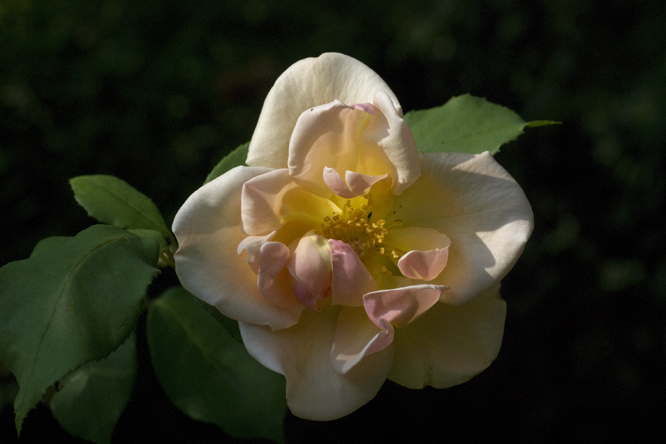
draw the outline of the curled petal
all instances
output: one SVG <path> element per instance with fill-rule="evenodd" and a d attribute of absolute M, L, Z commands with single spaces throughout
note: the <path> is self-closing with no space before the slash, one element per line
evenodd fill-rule
<path fill-rule="evenodd" d="M 449 289 L 445 286 L 439 286 L 423 284 L 406 287 L 378 291 L 366 294 L 363 298 L 364 307 L 367 314 L 371 321 L 381 328 L 381 319 L 385 320 L 398 327 L 404 327 L 420 316 L 438 302 L 443 292 Z"/>
<path fill-rule="evenodd" d="M 451 243 L 450 239 L 445 235 L 432 228 L 408 227 L 389 231 L 384 240 L 385 244 L 407 253 L 402 256 L 398 262 L 398 266 L 403 275 L 409 278 L 430 281 L 437 277 L 447 264 L 449 247 Z"/>
<path fill-rule="evenodd" d="M 301 60 L 290 67 L 278 78 L 266 98 L 254 133 L 249 148 L 247 164 L 251 166 L 262 166 L 274 168 L 286 168 L 289 152 L 289 142 L 295 125 L 301 113 L 311 108 L 338 100 L 350 104 L 360 104 L 372 102 L 377 91 L 387 92 L 398 114 L 403 115 L 399 102 L 386 83 L 371 69 L 357 60 L 339 53 L 324 53 L 320 57 Z"/>
<path fill-rule="evenodd" d="M 257 285 L 263 296 L 272 303 L 278 306 L 288 308 L 297 302 L 292 291 L 292 284 L 289 272 L 285 266 L 289 258 L 290 254 L 289 248 L 285 245 L 279 242 L 267 242 L 262 245 L 258 261 L 258 274 Z"/>
<path fill-rule="evenodd" d="M 448 261 L 445 268 L 431 283 L 448 285 L 451 289 L 442 296 L 442 301 L 452 304 L 463 304 L 482 292 L 494 286 L 513 266 L 522 252 L 533 228 L 533 217 L 531 208 L 522 190 L 512 177 L 487 152 L 479 155 L 452 153 L 427 154 L 422 156 L 422 175 L 412 186 L 394 200 L 395 213 L 386 219 L 388 225 L 395 219 L 401 219 L 404 226 L 428 227 L 447 235 L 451 240 Z M 438 205 L 430 205 L 434 200 Z"/>
<path fill-rule="evenodd" d="M 180 246 L 175 254 L 176 272 L 183 286 L 194 295 L 214 306 L 223 314 L 233 319 L 279 329 L 289 327 L 298 321 L 302 307 L 296 304 L 288 308 L 278 307 L 265 298 L 257 287 L 257 276 L 242 257 L 237 254 L 236 247 L 247 237 L 242 233 L 240 212 L 242 184 L 252 178 L 271 171 L 264 168 L 237 167 L 205 185 L 190 196 L 178 212 L 174 220 L 173 229 Z"/>
<path fill-rule="evenodd" d="M 290 141 L 288 162 L 290 174 L 295 182 L 305 189 L 320 196 L 328 198 L 332 197 L 333 193 L 325 181 L 325 177 L 330 179 L 335 176 L 324 173 L 324 168 L 328 167 L 339 172 L 350 170 L 373 176 L 386 174 L 394 169 L 388 157 L 375 141 L 364 141 L 364 131 L 373 120 L 385 120 L 378 112 L 371 116 L 361 109 L 352 109 L 338 100 L 306 111 L 299 117 Z M 331 184 L 341 190 L 347 187 L 336 186 L 336 181 L 331 180 Z"/>
<path fill-rule="evenodd" d="M 288 170 L 283 169 L 272 171 L 247 181 L 243 186 L 242 195 L 242 212 L 243 230 L 249 235 L 265 235 L 291 221 L 298 220 L 313 227 L 318 227 L 322 218 L 331 213 L 331 207 L 328 201 L 303 190 L 296 185 L 289 176 Z"/>
<path fill-rule="evenodd" d="M 298 283 L 294 287 L 294 292 L 298 301 L 309 309 L 318 310 L 330 293 L 331 281 L 331 251 L 326 239 L 319 235 L 309 232 L 299 240 L 294 252 L 289 259 L 287 266 L 291 274 Z"/>
<path fill-rule="evenodd" d="M 349 307 L 343 307 L 338 317 L 331 354 L 331 363 L 337 372 L 344 375 L 360 362 L 364 357 L 383 350 L 387 348 L 393 340 L 395 330 L 387 320 L 381 318 L 379 327 L 369 320 L 363 308 Z"/>
<path fill-rule="evenodd" d="M 377 286 L 376 282 L 356 253 L 347 243 L 339 240 L 330 239 L 328 241 L 331 252 L 332 278 L 332 304 L 351 306 L 359 306 L 363 305 L 363 295 L 376 290 Z"/>
<path fill-rule="evenodd" d="M 422 251 L 414 250 L 409 252 L 402 256 L 398 262 L 398 267 L 404 276 L 413 279 L 417 279 L 427 281 L 431 281 L 439 275 L 445 267 L 448 260 L 448 247 L 438 250 L 432 250 Z"/>
<path fill-rule="evenodd" d="M 393 193 L 399 195 L 416 181 L 421 173 L 419 154 L 411 132 L 402 118 L 402 114 L 397 112 L 390 97 L 384 92 L 380 91 L 374 97 L 375 108 L 380 111 L 375 113 L 372 117 L 379 116 L 371 121 L 365 133 L 366 140 L 375 141 L 381 147 L 395 168 L 392 175 Z"/>
<path fill-rule="evenodd" d="M 243 251 L 246 251 L 248 255 L 246 260 L 251 269 L 257 274 L 259 265 L 259 255 L 261 247 L 267 242 L 273 239 L 277 231 L 274 231 L 264 236 L 248 236 L 240 242 L 237 248 L 237 254 L 241 255 Z"/>
<path fill-rule="evenodd" d="M 383 176 L 387 174 L 391 178 L 392 192 L 397 195 L 412 184 L 420 175 L 420 163 L 415 143 L 409 128 L 397 113 L 387 93 L 380 92 L 375 95 L 377 102 L 372 116 L 363 110 L 349 107 L 338 101 L 312 108 L 306 111 L 299 117 L 290 141 L 288 162 L 290 175 L 301 187 L 320 196 L 330 198 L 333 191 L 343 197 L 353 197 L 361 194 L 381 178 L 371 180 L 366 176 Z M 347 176 L 347 185 L 343 183 L 340 174 L 344 171 L 354 172 Z"/>
<path fill-rule="evenodd" d="M 343 198 L 350 199 L 367 193 L 371 186 L 381 180 L 385 179 L 389 175 L 373 176 L 367 175 L 346 170 L 344 182 L 339 173 L 334 168 L 324 167 L 324 172 L 323 176 L 326 184 L 334 193 Z"/>
<path fill-rule="evenodd" d="M 388 347 L 382 351 L 367 356 L 342 376 L 331 364 L 331 345 L 334 341 L 340 306 L 327 305 L 320 311 L 304 310 L 299 322 L 291 328 L 273 332 L 267 328 L 244 323 L 238 323 L 244 344 L 251 355 L 266 367 L 285 376 L 287 381 L 286 397 L 288 405 L 293 414 L 304 419 L 317 420 L 333 420 L 349 414 L 373 399 L 378 392 L 391 368 L 393 353 L 392 347 Z"/>
<path fill-rule="evenodd" d="M 445 388 L 465 382 L 488 367 L 498 354 L 502 340 L 506 310 L 506 305 L 499 295 L 499 284 L 463 305 L 454 306 L 439 302 L 427 311 L 420 319 L 397 331 L 393 343 L 396 354 L 389 379 L 406 387 L 417 389 L 429 385 L 438 388 Z"/>

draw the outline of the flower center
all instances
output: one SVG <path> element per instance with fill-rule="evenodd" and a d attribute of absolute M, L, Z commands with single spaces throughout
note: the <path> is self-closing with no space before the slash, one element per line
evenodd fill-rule
<path fill-rule="evenodd" d="M 375 222 L 370 222 L 372 211 L 372 195 L 369 193 L 363 196 L 368 202 L 357 208 L 352 207 L 351 202 L 347 200 L 342 212 L 335 212 L 332 217 L 326 216 L 324 222 L 321 226 L 324 238 L 335 239 L 340 240 L 350 245 L 360 258 L 372 250 L 382 255 L 386 253 L 386 249 L 382 244 L 385 235 L 392 226 L 398 225 L 402 222 L 397 221 L 389 226 L 385 226 L 386 221 L 382 219 Z M 395 251 L 391 249 L 390 253 L 397 257 Z"/>

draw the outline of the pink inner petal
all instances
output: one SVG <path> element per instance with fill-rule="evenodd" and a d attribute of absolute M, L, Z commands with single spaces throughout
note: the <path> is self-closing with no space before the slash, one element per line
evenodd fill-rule
<path fill-rule="evenodd" d="M 237 248 L 237 254 L 241 255 L 244 249 L 248 254 L 246 260 L 251 269 L 257 274 L 259 264 L 258 260 L 261 247 L 267 242 L 269 241 L 276 235 L 277 231 L 274 231 L 265 236 L 248 236 L 241 241 Z"/>
<path fill-rule="evenodd" d="M 388 177 L 388 174 L 378 175 L 377 176 L 367 175 L 351 171 L 345 171 L 345 181 L 335 169 L 324 166 L 323 177 L 325 182 L 334 193 L 341 197 L 349 199 L 365 194 L 370 188 L 374 184 Z"/>
<path fill-rule="evenodd" d="M 371 292 L 376 290 L 377 286 L 376 282 L 356 253 L 347 243 L 339 240 L 329 239 L 328 243 L 331 249 L 332 279 L 332 304 L 351 306 L 363 306 L 363 294 Z"/>
<path fill-rule="evenodd" d="M 364 194 L 368 191 L 370 187 L 381 180 L 382 180 L 390 176 L 387 174 L 373 176 L 347 170 L 345 174 L 345 179 L 349 188 L 355 195 L 354 197 Z"/>
<path fill-rule="evenodd" d="M 443 249 L 422 251 L 414 250 L 410 251 L 401 257 L 398 262 L 398 266 L 403 275 L 409 278 L 429 281 L 435 278 L 440 274 L 447 264 L 449 247 Z"/>
<path fill-rule="evenodd" d="M 353 104 L 348 106 L 351 108 L 358 109 L 362 110 L 371 115 L 373 115 L 375 111 L 375 108 L 373 104 L 369 103 L 359 103 L 357 104 Z"/>
<path fill-rule="evenodd" d="M 298 300 L 310 309 L 314 304 L 310 302 L 303 303 L 313 298 L 316 306 L 320 308 L 326 298 L 330 295 L 331 279 L 331 267 L 330 248 L 325 238 L 311 231 L 300 239 L 287 264 L 288 270 L 299 285 L 294 286 L 294 292 Z M 311 296 L 307 296 L 306 292 L 310 292 Z"/>
<path fill-rule="evenodd" d="M 292 288 L 295 296 L 299 303 L 300 303 L 307 308 L 317 311 L 320 309 L 319 302 L 320 298 L 316 296 L 305 287 L 299 283 L 295 282 Z"/>
<path fill-rule="evenodd" d="M 386 320 L 397 327 L 404 327 L 417 318 L 438 302 L 443 292 L 449 289 L 445 286 L 424 284 L 394 289 L 376 291 L 371 293 L 366 294 L 363 298 L 365 311 L 372 322 L 382 329 L 382 320 Z"/>
<path fill-rule="evenodd" d="M 267 242 L 262 245 L 258 261 L 258 274 L 257 285 L 263 296 L 275 305 L 286 308 L 292 306 L 296 301 L 291 290 L 291 277 L 285 266 L 289 258 L 290 252 L 287 246 L 279 242 Z"/>
<path fill-rule="evenodd" d="M 349 198 L 353 197 L 353 193 L 350 191 L 345 182 L 340 175 L 335 169 L 324 166 L 323 177 L 326 184 L 334 193 L 344 198 Z"/>

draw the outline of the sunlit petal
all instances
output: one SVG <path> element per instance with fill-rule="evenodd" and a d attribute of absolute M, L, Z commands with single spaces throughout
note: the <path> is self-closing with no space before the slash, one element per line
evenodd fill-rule
<path fill-rule="evenodd" d="M 506 309 L 506 305 L 499 295 L 499 285 L 497 285 L 463 305 L 453 306 L 438 302 L 416 321 L 399 330 L 394 339 L 395 358 L 389 379 L 409 388 L 421 388 L 428 385 L 438 388 L 444 388 L 465 382 L 488 367 L 498 354 L 502 340 Z"/>
<path fill-rule="evenodd" d="M 496 284 L 514 265 L 521 253 L 533 227 L 533 217 L 531 208 L 522 190 L 512 177 L 487 153 L 477 155 L 454 153 L 436 153 L 422 156 L 422 176 L 401 195 L 395 197 L 395 212 L 387 218 L 387 224 L 396 219 L 401 220 L 404 226 L 431 228 L 448 236 L 451 240 L 446 267 L 431 283 L 447 285 L 452 288 L 443 295 L 442 301 L 454 304 L 462 304 Z M 432 206 L 430 202 L 438 202 Z"/>
<path fill-rule="evenodd" d="M 392 347 L 388 347 L 381 351 L 367 356 L 344 375 L 337 372 L 331 363 L 331 349 L 334 339 L 340 307 L 328 305 L 320 311 L 304 310 L 299 323 L 290 328 L 274 332 L 267 328 L 239 322 L 241 334 L 245 345 L 251 355 L 266 367 L 285 376 L 287 381 L 286 393 L 288 406 L 294 415 L 302 418 L 319 421 L 336 419 L 349 414 L 374 398 L 385 380 L 391 368 L 393 353 Z"/>
<path fill-rule="evenodd" d="M 354 58 L 338 53 L 326 53 L 317 58 L 310 58 L 299 61 L 287 69 L 276 81 L 265 100 L 259 119 L 250 144 L 247 165 L 280 168 L 287 167 L 289 142 L 295 125 L 301 113 L 311 108 L 337 100 L 347 104 L 360 104 L 373 102 L 376 92 L 383 91 L 388 94 L 399 116 L 403 114 L 398 100 L 387 85 L 374 71 Z"/>
<path fill-rule="evenodd" d="M 244 258 L 237 254 L 236 248 L 245 237 L 241 229 L 241 189 L 245 181 L 271 171 L 264 168 L 238 167 L 210 182 L 191 195 L 178 212 L 174 220 L 173 229 L 179 243 L 179 248 L 175 254 L 176 270 L 181 283 L 188 291 L 215 307 L 230 318 L 260 325 L 267 325 L 274 329 L 281 329 L 292 325 L 298 321 L 302 307 L 296 304 L 288 308 L 278 307 L 263 297 L 256 284 L 257 277 Z"/>

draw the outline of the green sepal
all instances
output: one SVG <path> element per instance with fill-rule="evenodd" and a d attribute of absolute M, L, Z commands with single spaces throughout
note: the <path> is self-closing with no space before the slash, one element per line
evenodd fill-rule
<path fill-rule="evenodd" d="M 147 323 L 147 336 L 152 362 L 159 381 L 172 402 L 182 411 L 195 419 L 216 424 L 232 436 L 246 438 L 265 438 L 283 442 L 283 421 L 286 414 L 285 385 L 284 377 L 265 368 L 249 355 L 244 346 L 232 338 L 223 326 L 210 316 L 194 301 L 194 297 L 181 287 L 172 287 L 156 300 L 149 309 Z"/>

